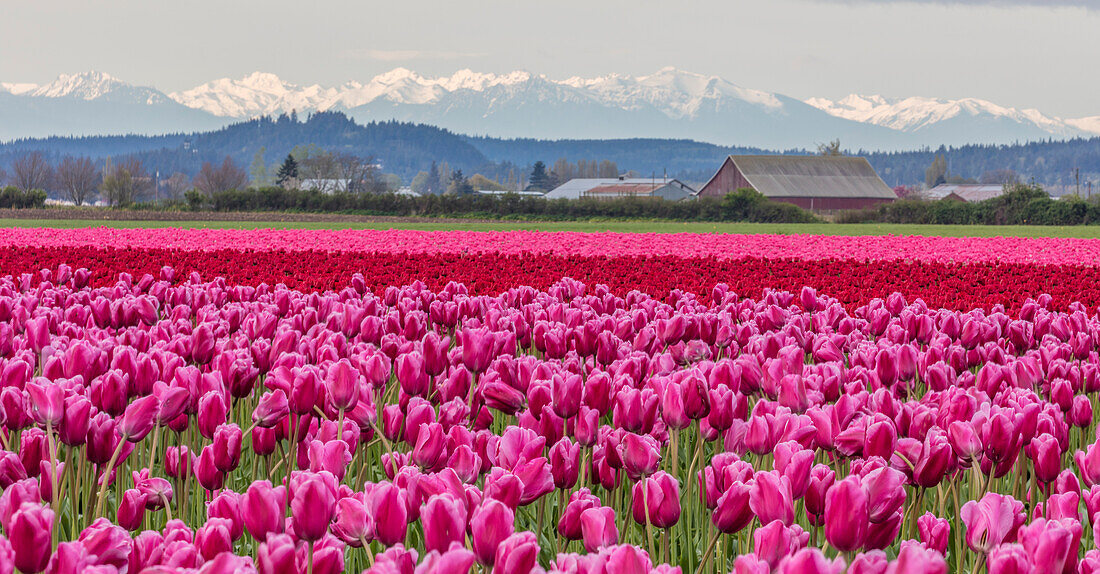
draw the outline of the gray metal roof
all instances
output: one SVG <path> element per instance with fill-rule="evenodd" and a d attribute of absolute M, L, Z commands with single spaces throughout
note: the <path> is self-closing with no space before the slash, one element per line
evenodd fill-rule
<path fill-rule="evenodd" d="M 1000 184 L 942 184 L 924 193 L 930 199 L 943 199 L 953 194 L 964 201 L 969 202 L 981 201 L 998 197 L 1004 194 L 1004 186 Z"/>
<path fill-rule="evenodd" d="M 897 199 L 896 193 L 880 178 L 866 159 L 861 157 L 833 156 L 756 156 L 747 155 L 728 157 L 756 191 L 768 197 L 808 197 Z"/>
<path fill-rule="evenodd" d="M 578 178 L 570 180 L 560 185 L 544 195 L 545 199 L 578 199 L 582 197 L 588 192 L 597 187 L 611 185 L 643 185 L 655 184 L 660 185 L 667 184 L 685 188 L 689 194 L 694 193 L 693 189 L 675 179 L 664 180 L 663 178 Z"/>

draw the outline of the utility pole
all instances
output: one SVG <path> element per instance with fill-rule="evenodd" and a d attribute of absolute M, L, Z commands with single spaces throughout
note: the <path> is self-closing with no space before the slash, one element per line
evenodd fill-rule
<path fill-rule="evenodd" d="M 1078 199 L 1080 198 L 1080 172 L 1079 167 L 1074 169 L 1076 190 L 1075 193 Z"/>

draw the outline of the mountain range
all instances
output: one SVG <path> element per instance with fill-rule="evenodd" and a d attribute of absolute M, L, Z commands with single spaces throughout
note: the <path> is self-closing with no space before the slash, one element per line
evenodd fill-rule
<path fill-rule="evenodd" d="M 922 97 L 894 98 L 852 95 L 836 101 L 823 98 L 798 99 L 780 94 L 741 87 L 725 79 L 667 68 L 646 76 L 617 75 L 557 80 L 521 71 L 501 75 L 462 70 L 450 76 L 431 78 L 400 67 L 362 82 L 348 82 L 339 86 L 297 85 L 260 71 L 238 79 L 222 78 L 179 92 L 166 93 L 152 87 L 135 85 L 97 71 L 63 76 L 48 84 L 0 83 L 0 140 L 58 135 L 197 132 L 264 115 L 340 111 L 360 122 L 395 120 L 432 124 L 460 133 L 508 138 L 572 139 L 671 138 L 775 149 L 808 148 L 838 138 L 847 149 L 896 150 L 949 145 L 1004 143 L 1100 135 L 1100 117 L 1063 119 L 1032 109 L 1021 110 L 978 99 L 953 100 Z"/>

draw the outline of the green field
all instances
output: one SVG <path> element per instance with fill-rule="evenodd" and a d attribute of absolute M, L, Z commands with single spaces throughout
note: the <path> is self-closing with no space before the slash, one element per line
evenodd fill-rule
<path fill-rule="evenodd" d="M 89 227 L 138 228 L 162 228 L 166 227 L 228 229 L 278 228 L 287 229 L 393 229 L 490 231 L 523 230 L 599 232 L 649 232 L 664 233 L 687 232 L 699 233 L 851 235 L 908 235 L 970 237 L 1014 236 L 1025 237 L 1063 237 L 1100 238 L 1100 226 L 954 226 L 887 224 L 781 224 L 633 221 L 523 222 L 392 222 L 338 223 L 255 221 L 243 222 L 221 221 L 114 221 L 0 219 L 0 228 L 9 227 L 78 228 Z"/>

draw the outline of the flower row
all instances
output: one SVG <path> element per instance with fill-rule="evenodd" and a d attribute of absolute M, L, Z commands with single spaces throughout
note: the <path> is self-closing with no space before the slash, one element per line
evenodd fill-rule
<path fill-rule="evenodd" d="M 991 238 L 896 236 L 762 235 L 671 233 L 598 233 L 514 231 L 489 232 L 388 230 L 308 230 L 126 229 L 94 228 L 68 229 L 27 229 L 5 229 L 0 239 L 0 247 L 70 247 L 163 248 L 193 251 L 237 250 L 242 251 L 310 251 L 371 253 L 545 255 L 596 257 L 696 257 L 726 259 L 751 257 L 771 259 L 889 261 L 898 260 L 949 263 L 993 262 L 1054 265 L 1097 265 L 1100 261 L 1100 239 L 996 237 Z"/>

